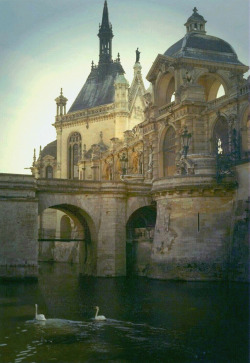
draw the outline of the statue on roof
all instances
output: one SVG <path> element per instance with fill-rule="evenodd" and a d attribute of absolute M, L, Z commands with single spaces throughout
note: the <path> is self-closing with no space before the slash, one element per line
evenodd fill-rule
<path fill-rule="evenodd" d="M 138 63 L 140 59 L 140 52 L 138 48 L 137 47 L 136 54 L 136 63 Z"/>

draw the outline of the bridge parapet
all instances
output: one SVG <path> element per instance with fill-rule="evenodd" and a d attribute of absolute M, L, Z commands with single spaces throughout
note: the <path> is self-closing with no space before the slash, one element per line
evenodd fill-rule
<path fill-rule="evenodd" d="M 125 196 L 129 194 L 138 194 L 142 195 L 149 194 L 152 186 L 149 184 L 135 182 L 101 181 L 75 180 L 61 179 L 36 179 L 36 189 L 37 193 L 42 192 L 64 193 L 89 194 L 115 194 L 113 195 L 122 194 Z"/>
<path fill-rule="evenodd" d="M 0 173 L 0 198 L 35 198 L 35 188 L 36 190 L 35 180 L 33 176 L 32 175 L 12 174 Z"/>

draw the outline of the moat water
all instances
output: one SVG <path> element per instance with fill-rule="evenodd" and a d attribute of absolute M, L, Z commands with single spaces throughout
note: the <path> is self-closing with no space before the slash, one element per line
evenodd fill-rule
<path fill-rule="evenodd" d="M 93 278 L 79 278 L 77 267 L 64 264 L 40 264 L 39 283 L 5 283 L 0 285 L 0 362 L 67 362 L 122 362 L 206 362 L 213 363 L 217 362 L 248 363 L 249 313 L 248 305 L 249 299 L 249 289 L 248 284 L 211 282 L 178 282 L 160 281 L 141 278 L 119 278 L 115 279 Z M 105 315 L 108 319 L 103 322 L 93 321 L 95 304 L 100 306 L 100 314 Z M 39 312 L 46 315 L 46 322 L 34 321 L 35 303 L 39 304 Z"/>

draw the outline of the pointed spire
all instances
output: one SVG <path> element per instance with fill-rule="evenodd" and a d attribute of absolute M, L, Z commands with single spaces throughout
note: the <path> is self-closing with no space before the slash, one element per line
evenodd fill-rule
<path fill-rule="evenodd" d="M 109 23 L 109 16 L 108 12 L 107 1 L 105 0 L 104 5 L 103 11 L 102 22 L 101 27 L 104 27 L 109 28 L 110 24 Z"/>
<path fill-rule="evenodd" d="M 112 26 L 110 22 L 109 21 L 109 17 L 108 10 L 107 1 L 105 0 L 104 4 L 101 27 L 100 25 L 99 28 L 98 36 L 100 40 L 100 42 L 99 63 L 107 63 L 111 62 L 112 58 L 112 41 L 113 35 Z"/>

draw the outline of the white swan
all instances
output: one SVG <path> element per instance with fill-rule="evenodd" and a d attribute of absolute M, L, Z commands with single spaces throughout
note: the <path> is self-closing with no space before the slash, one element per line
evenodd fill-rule
<path fill-rule="evenodd" d="M 100 321 L 101 320 L 106 320 L 106 317 L 102 315 L 98 315 L 99 309 L 99 307 L 97 306 L 95 307 L 96 311 L 95 318 L 93 319 L 98 320 Z"/>
<path fill-rule="evenodd" d="M 45 317 L 44 314 L 37 314 L 38 309 L 38 305 L 36 303 L 35 306 L 35 320 L 44 321 L 47 319 Z"/>

